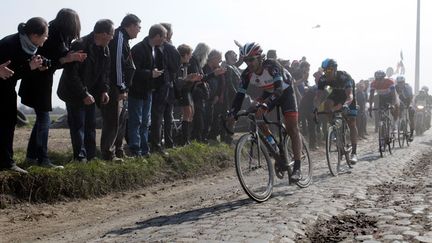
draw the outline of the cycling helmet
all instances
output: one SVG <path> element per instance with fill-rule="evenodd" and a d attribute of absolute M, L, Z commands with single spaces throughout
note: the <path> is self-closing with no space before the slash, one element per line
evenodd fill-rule
<path fill-rule="evenodd" d="M 428 93 L 429 89 L 427 86 L 424 86 L 420 89 L 423 91 L 427 93 Z"/>
<path fill-rule="evenodd" d="M 248 43 L 244 45 L 244 46 L 240 48 L 240 56 L 244 58 L 245 57 L 253 57 L 262 55 L 263 50 L 262 49 L 260 45 L 258 43 L 252 42 L 253 43 Z"/>
<path fill-rule="evenodd" d="M 333 59 L 328 58 L 324 60 L 321 65 L 322 68 L 325 69 L 332 67 L 333 68 L 337 68 L 337 62 Z"/>
<path fill-rule="evenodd" d="M 396 81 L 398 83 L 405 83 L 405 77 L 403 76 L 397 76 Z"/>
<path fill-rule="evenodd" d="M 374 75 L 375 79 L 381 79 L 385 78 L 386 74 L 384 71 L 380 70 L 379 70 L 377 71 L 376 71 Z"/>

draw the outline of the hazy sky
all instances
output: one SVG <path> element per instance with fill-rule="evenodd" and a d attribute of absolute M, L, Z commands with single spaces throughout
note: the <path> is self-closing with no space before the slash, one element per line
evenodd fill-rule
<path fill-rule="evenodd" d="M 316 70 L 324 58 L 331 57 L 338 61 L 340 70 L 344 70 L 351 74 L 356 81 L 371 77 L 376 70 L 385 69 L 390 66 L 395 67 L 399 59 L 399 52 L 403 51 L 406 70 L 406 77 L 409 83 L 414 84 L 416 16 L 416 0 L 271 0 L 160 0 L 156 1 L 138 0 L 119 1 L 107 0 L 69 0 L 41 1 L 19 0 L 2 0 L 2 12 L 0 16 L 2 37 L 16 32 L 17 24 L 35 16 L 43 17 L 49 21 L 54 18 L 59 9 L 66 7 L 76 10 L 80 15 L 82 26 L 82 35 L 88 34 L 98 19 L 109 18 L 118 26 L 126 13 L 134 13 L 142 19 L 142 32 L 131 42 L 132 46 L 145 37 L 150 26 L 155 23 L 172 22 L 174 31 L 173 41 L 175 45 L 185 43 L 193 46 L 202 41 L 223 52 L 232 49 L 239 52 L 233 41 L 235 39 L 242 43 L 254 41 L 260 43 L 265 52 L 269 49 L 276 49 L 279 57 L 292 60 L 306 56 L 311 65 L 312 72 Z M 432 77 L 427 76 L 427 69 L 431 68 L 432 52 L 432 0 L 421 0 L 421 28 L 420 85 L 432 86 Z M 54 83 L 53 105 L 64 107 L 64 103 L 57 98 L 56 92 L 58 82 Z M 57 71 L 56 78 L 60 77 L 61 71 Z M 319 24 L 321 28 L 312 28 Z"/>

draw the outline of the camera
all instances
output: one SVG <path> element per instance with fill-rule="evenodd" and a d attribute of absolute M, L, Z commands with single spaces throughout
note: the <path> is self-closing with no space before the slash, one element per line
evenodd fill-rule
<path fill-rule="evenodd" d="M 50 59 L 43 57 L 41 57 L 42 61 L 42 66 L 48 68 L 50 68 L 52 64 L 52 61 Z"/>

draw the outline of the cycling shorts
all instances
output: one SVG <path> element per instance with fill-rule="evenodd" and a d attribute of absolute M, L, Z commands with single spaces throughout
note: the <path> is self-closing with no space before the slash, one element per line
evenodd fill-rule
<path fill-rule="evenodd" d="M 290 86 L 284 89 L 280 97 L 272 101 L 268 102 L 267 101 L 267 106 L 270 112 L 275 106 L 280 105 L 283 112 L 286 113 L 291 113 L 295 114 L 298 113 L 298 110 L 296 98 L 293 89 L 291 85 Z"/>

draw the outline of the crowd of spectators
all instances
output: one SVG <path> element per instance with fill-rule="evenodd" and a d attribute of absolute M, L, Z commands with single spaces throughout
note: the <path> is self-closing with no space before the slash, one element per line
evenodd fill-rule
<path fill-rule="evenodd" d="M 169 23 L 158 23 L 150 27 L 145 38 L 132 47 L 128 44 L 130 40 L 136 38 L 141 30 L 141 21 L 135 14 L 127 14 L 117 28 L 111 20 L 103 19 L 96 22 L 92 32 L 82 37 L 79 15 L 73 9 L 61 9 L 50 23 L 39 17 L 32 18 L 18 26 L 18 33 L 10 35 L 0 40 L 0 76 L 3 80 L 0 98 L 6 110 L 0 130 L 0 167 L 26 173 L 26 171 L 18 167 L 13 159 L 13 141 L 17 110 L 17 95 L 15 87 L 18 80 L 22 80 L 19 92 L 22 103 L 34 109 L 36 114 L 36 120 L 29 140 L 26 158 L 27 162 L 50 168 L 63 168 L 52 163 L 48 156 L 48 144 L 53 76 L 57 69 L 63 69 L 57 93 L 66 104 L 74 162 L 84 163 L 96 157 L 96 143 L 95 110 L 100 108 L 103 120 L 102 133 L 100 144 L 101 159 L 120 162 L 127 156 L 136 157 L 146 157 L 153 153 L 167 154 L 166 149 L 189 144 L 193 139 L 200 142 L 217 141 L 230 144 L 234 138 L 222 128 L 219 118 L 229 109 L 240 82 L 242 61 L 232 49 L 224 53 L 201 42 L 194 48 L 186 44 L 173 46 L 173 26 Z M 311 149 L 317 149 L 325 134 L 326 125 L 314 119 L 313 113 L 313 99 L 317 91 L 317 82 L 323 73 L 320 68 L 310 76 L 310 65 L 305 57 L 292 61 L 278 58 L 276 50 L 268 50 L 266 58 L 276 60 L 293 78 L 293 86 L 299 108 L 301 129 Z M 357 120 L 360 139 L 367 136 L 366 105 L 369 80 L 362 80 L 357 83 L 356 95 L 359 108 Z M 254 90 L 250 90 L 246 100 L 253 101 L 256 97 Z M 125 136 L 128 142 L 124 144 Z"/>

